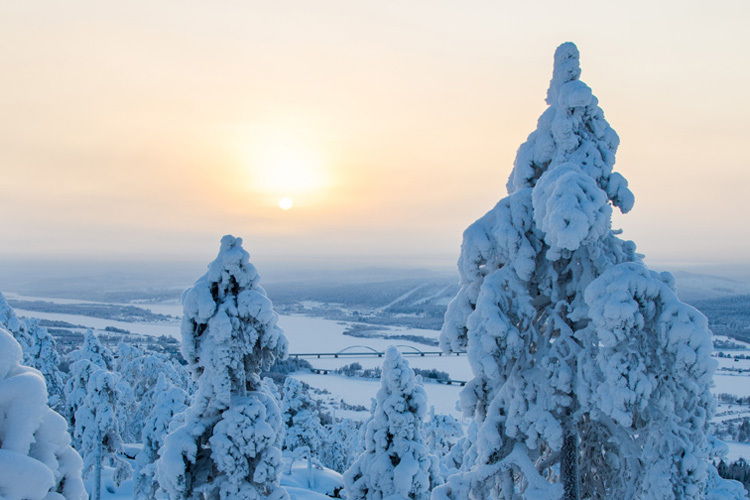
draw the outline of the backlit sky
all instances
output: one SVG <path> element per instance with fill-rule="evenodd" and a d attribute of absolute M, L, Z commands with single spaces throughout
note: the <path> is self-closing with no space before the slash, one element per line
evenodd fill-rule
<path fill-rule="evenodd" d="M 503 197 L 516 150 L 533 129 L 542 110 L 556 46 L 573 40 L 581 52 L 583 75 L 621 140 L 616 169 L 628 179 L 637 201 L 633 212 L 614 221 L 653 263 L 676 264 L 749 262 L 750 114 L 750 2 L 738 1 L 525 2 L 432 0 L 386 1 L 319 0 L 277 1 L 23 1 L 0 2 L 0 224 L 2 257 L 155 258 L 211 260 L 224 233 L 242 236 L 251 255 L 263 261 L 452 265 L 458 256 L 462 231 Z M 295 204 L 286 212 L 277 205 L 283 196 Z"/>

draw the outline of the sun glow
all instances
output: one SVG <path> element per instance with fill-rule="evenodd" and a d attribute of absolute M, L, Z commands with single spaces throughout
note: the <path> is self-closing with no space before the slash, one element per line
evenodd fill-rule
<path fill-rule="evenodd" d="M 269 128 L 260 130 L 255 130 L 249 147 L 249 177 L 248 182 L 251 189 L 262 192 L 276 199 L 280 199 L 279 206 L 284 210 L 289 210 L 292 206 L 292 197 L 318 194 L 331 184 L 330 177 L 320 143 L 298 132 L 282 129 Z"/>
<path fill-rule="evenodd" d="M 291 209 L 293 206 L 293 202 L 290 198 L 286 197 L 284 197 L 279 200 L 279 206 L 281 209 L 286 211 Z"/>

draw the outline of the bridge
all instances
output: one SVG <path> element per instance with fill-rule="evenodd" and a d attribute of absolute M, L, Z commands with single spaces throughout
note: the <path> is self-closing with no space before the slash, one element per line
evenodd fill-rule
<path fill-rule="evenodd" d="M 384 357 L 384 351 L 379 351 L 369 346 L 359 345 L 353 345 L 336 352 L 291 353 L 290 352 L 289 357 L 300 358 L 346 358 L 369 357 Z M 401 344 L 394 345 L 403 356 L 421 357 L 432 356 L 437 356 L 439 357 L 453 355 L 459 356 L 467 354 L 464 350 L 450 354 L 443 353 L 442 351 L 424 351 L 411 345 Z M 429 380 L 439 384 L 465 386 L 467 381 L 448 379 L 436 379 L 427 377 L 422 380 L 428 381 Z M 313 373 L 326 375 L 333 371 L 333 369 L 328 369 L 312 368 Z"/>
<path fill-rule="evenodd" d="M 322 352 L 300 353 L 290 353 L 289 358 L 337 358 L 344 357 L 348 358 L 365 357 L 384 357 L 384 351 L 379 351 L 371 347 L 362 345 L 355 345 L 344 348 L 337 352 Z M 417 356 L 421 357 L 430 356 L 445 356 L 454 355 L 458 356 L 465 355 L 466 351 L 461 351 L 450 354 L 443 353 L 442 351 L 423 351 L 411 345 L 399 344 L 394 346 L 398 348 L 402 356 Z"/>

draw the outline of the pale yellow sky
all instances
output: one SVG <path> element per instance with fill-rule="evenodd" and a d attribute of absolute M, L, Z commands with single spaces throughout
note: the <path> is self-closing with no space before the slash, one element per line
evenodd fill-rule
<path fill-rule="evenodd" d="M 0 2 L 0 176 L 1 255 L 210 259 L 222 234 L 242 235 L 251 254 L 262 260 L 354 259 L 364 262 L 451 265 L 458 255 L 462 230 L 502 198 L 515 153 L 542 113 L 555 47 L 564 40 L 577 43 L 584 75 L 621 140 L 616 168 L 629 180 L 637 201 L 633 213 L 615 220 L 653 263 L 749 262 L 750 232 L 746 192 L 750 184 L 748 154 L 750 66 L 750 2 L 644 1 L 521 2 L 429 0 L 353 2 L 349 0 L 248 1 L 46 1 Z M 286 195 L 294 201 L 292 210 L 282 211 L 277 202 Z"/>

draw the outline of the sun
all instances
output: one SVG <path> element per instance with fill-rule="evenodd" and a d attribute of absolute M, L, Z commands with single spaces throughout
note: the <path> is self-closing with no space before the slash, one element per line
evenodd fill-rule
<path fill-rule="evenodd" d="M 279 200 L 279 207 L 284 210 L 290 210 L 293 205 L 292 198 L 319 194 L 331 185 L 331 180 L 320 142 L 314 138 L 290 129 L 268 127 L 255 130 L 247 144 L 248 150 L 247 162 L 248 186 L 254 190 L 264 193 L 272 199 Z"/>
<path fill-rule="evenodd" d="M 284 197 L 279 200 L 279 204 L 278 204 L 281 209 L 286 211 L 291 209 L 293 206 L 293 201 L 288 197 Z"/>

